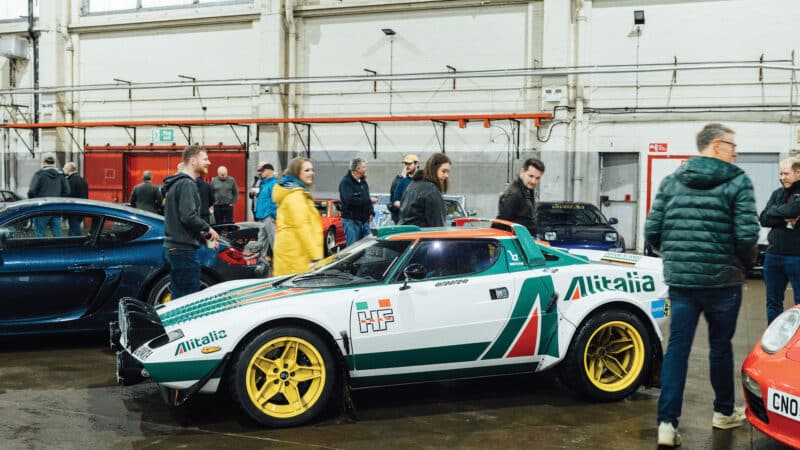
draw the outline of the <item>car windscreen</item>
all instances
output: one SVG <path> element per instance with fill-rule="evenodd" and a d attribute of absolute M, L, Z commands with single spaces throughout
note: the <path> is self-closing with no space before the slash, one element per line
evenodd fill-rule
<path fill-rule="evenodd" d="M 369 284 L 384 281 L 412 241 L 410 240 L 388 240 L 376 239 L 370 236 L 333 255 L 314 267 L 311 271 L 298 275 L 286 281 L 284 286 L 311 287 L 328 287 L 359 284 Z"/>
<path fill-rule="evenodd" d="M 551 205 L 541 205 L 537 211 L 537 220 L 540 226 L 582 226 L 605 225 L 607 222 L 600 212 L 590 205 L 570 204 L 553 204 Z"/>

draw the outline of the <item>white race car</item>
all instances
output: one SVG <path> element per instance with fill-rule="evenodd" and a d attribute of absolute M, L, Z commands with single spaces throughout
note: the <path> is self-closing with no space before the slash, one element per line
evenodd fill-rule
<path fill-rule="evenodd" d="M 446 228 L 422 230 L 412 226 L 384 228 L 297 276 L 225 282 L 157 307 L 129 298 L 120 300 L 119 321 L 111 324 L 112 344 L 117 347 L 117 373 L 120 383 L 128 385 L 148 379 L 158 383 L 168 404 L 179 405 L 196 392 L 213 393 L 224 383 L 240 408 L 255 421 L 269 427 L 297 426 L 317 417 L 345 383 L 354 388 L 543 371 L 556 367 L 564 383 L 589 399 L 603 401 L 624 399 L 642 385 L 657 385 L 662 352 L 662 330 L 666 328 L 668 307 L 660 259 L 634 255 L 589 251 L 570 253 L 534 241 L 524 227 L 496 219 L 490 228 Z"/>

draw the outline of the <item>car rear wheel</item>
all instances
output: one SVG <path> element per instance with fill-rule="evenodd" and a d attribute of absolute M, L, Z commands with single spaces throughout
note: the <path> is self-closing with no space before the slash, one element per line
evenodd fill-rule
<path fill-rule="evenodd" d="M 581 394 L 598 401 L 614 401 L 624 399 L 635 391 L 641 384 L 649 370 L 651 359 L 650 335 L 638 317 L 625 311 L 609 310 L 590 317 L 576 333 L 560 370 L 560 378 L 570 387 Z"/>
<path fill-rule="evenodd" d="M 336 248 L 335 233 L 335 228 L 329 228 L 326 233 L 325 238 L 324 246 L 325 256 L 329 256 L 333 254 Z"/>
<path fill-rule="evenodd" d="M 170 302 L 172 299 L 171 291 L 169 286 L 170 280 L 169 274 L 165 274 L 154 283 L 147 296 L 147 302 L 154 306 L 158 306 Z M 215 284 L 215 280 L 205 274 L 201 274 L 201 290 Z"/>
<path fill-rule="evenodd" d="M 252 339 L 235 357 L 229 379 L 229 387 L 233 399 L 249 417 L 260 424 L 271 427 L 285 427 L 303 424 L 319 416 L 333 395 L 336 377 L 334 354 L 322 338 L 307 329 L 294 327 L 278 327 L 264 332 Z"/>

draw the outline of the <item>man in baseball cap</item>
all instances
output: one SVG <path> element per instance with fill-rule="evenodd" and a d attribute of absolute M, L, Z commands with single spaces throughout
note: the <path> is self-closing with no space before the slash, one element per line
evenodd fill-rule
<path fill-rule="evenodd" d="M 400 174 L 395 177 L 390 188 L 390 202 L 387 208 L 390 212 L 394 223 L 398 223 L 399 219 L 400 204 L 404 193 L 412 181 L 412 177 L 419 167 L 419 158 L 413 154 L 408 154 L 403 159 L 403 168 Z"/>

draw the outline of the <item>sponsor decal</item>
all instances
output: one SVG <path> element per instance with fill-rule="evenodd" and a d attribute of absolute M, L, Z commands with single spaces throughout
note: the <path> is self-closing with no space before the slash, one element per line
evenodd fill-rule
<path fill-rule="evenodd" d="M 649 275 L 640 276 L 637 271 L 627 272 L 624 277 L 616 277 L 610 278 L 605 276 L 597 275 L 572 278 L 564 300 L 577 300 L 587 295 L 608 291 L 618 291 L 634 293 L 639 292 L 655 292 L 655 285 L 653 277 Z"/>
<path fill-rule="evenodd" d="M 665 299 L 660 299 L 652 301 L 651 306 L 651 314 L 655 319 L 667 317 L 667 304 Z"/>
<path fill-rule="evenodd" d="M 367 301 L 361 302 L 356 302 L 356 307 L 358 315 L 359 327 L 360 333 L 367 333 L 371 331 L 384 331 L 388 329 L 388 323 L 395 322 L 394 315 L 390 299 L 380 299 L 378 302 L 378 309 L 369 309 L 369 305 Z"/>
<path fill-rule="evenodd" d="M 519 254 L 515 253 L 510 250 L 506 250 L 507 252 L 508 257 L 509 261 L 509 266 L 516 266 L 525 264 L 520 260 Z"/>
<path fill-rule="evenodd" d="M 148 346 L 144 345 L 134 351 L 134 355 L 138 357 L 142 361 L 146 360 L 151 356 L 153 352 Z"/>
<path fill-rule="evenodd" d="M 221 330 L 217 331 L 211 331 L 206 335 L 199 338 L 192 338 L 179 342 L 176 348 L 174 355 L 175 356 L 206 346 L 213 342 L 226 338 L 227 334 L 226 330 Z"/>
<path fill-rule="evenodd" d="M 462 279 L 458 280 L 450 280 L 438 282 L 433 286 L 435 287 L 441 287 L 458 285 L 465 284 L 470 280 L 467 279 Z"/>
<path fill-rule="evenodd" d="M 615 252 L 610 252 L 605 254 L 604 254 L 600 260 L 604 262 L 616 264 L 627 265 L 631 266 L 636 264 L 639 261 L 640 257 L 639 255 L 635 255 Z"/>
<path fill-rule="evenodd" d="M 205 347 L 201 349 L 201 353 L 206 354 L 214 353 L 220 351 L 221 349 L 221 347 L 215 346 L 213 347 Z"/>

